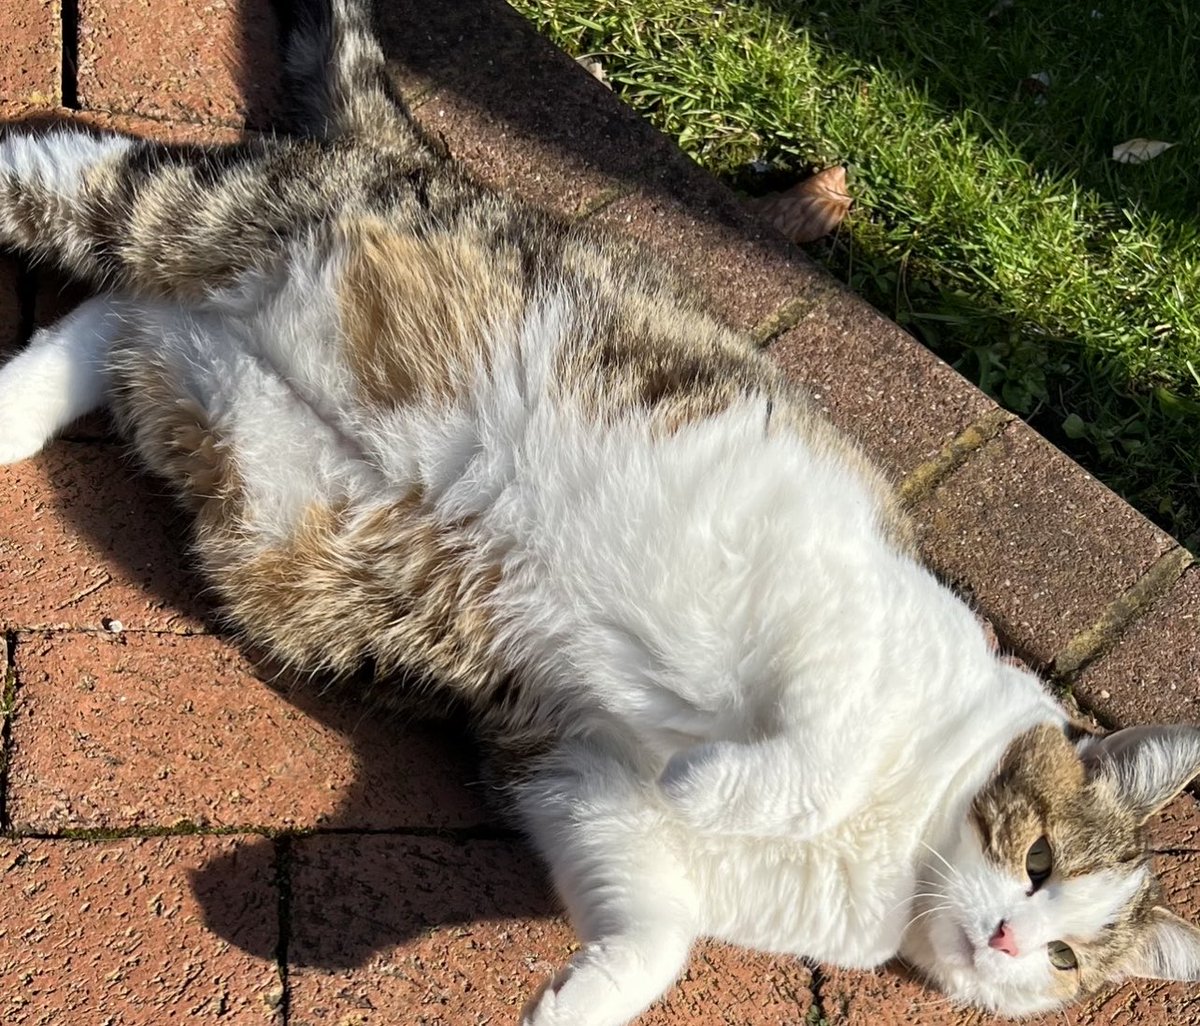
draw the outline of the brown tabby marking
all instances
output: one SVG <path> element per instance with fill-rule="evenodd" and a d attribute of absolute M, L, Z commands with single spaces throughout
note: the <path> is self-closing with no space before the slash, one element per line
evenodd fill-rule
<path fill-rule="evenodd" d="M 113 408 L 126 436 L 134 438 L 151 469 L 173 483 L 182 499 L 196 512 L 198 531 L 208 535 L 231 529 L 241 515 L 243 490 L 241 480 L 229 446 L 198 401 L 185 396 L 178 376 L 154 351 L 147 351 L 142 342 L 128 339 L 115 342 L 111 362 L 114 383 Z"/>
<path fill-rule="evenodd" d="M 312 505 L 286 543 L 216 569 L 217 583 L 235 619 L 253 637 L 269 637 L 276 654 L 295 667 L 348 675 L 366 661 L 373 661 L 380 676 L 405 673 L 453 684 L 468 694 L 487 687 L 495 672 L 491 647 L 496 633 L 488 601 L 500 579 L 499 566 L 480 558 L 468 523 L 453 526 L 438 522 L 425 508 L 422 495 L 416 491 L 404 500 L 359 512 L 336 506 Z"/>
<path fill-rule="evenodd" d="M 1019 737 L 1011 743 L 993 780 L 976 797 L 972 811 L 988 857 L 1018 879 L 1027 880 L 1026 859 L 1030 847 L 1044 834 L 1049 840 L 1053 854 L 1052 881 L 1103 871 L 1134 872 L 1145 862 L 1145 832 L 1136 814 L 1117 797 L 1106 780 L 1089 779 L 1075 747 L 1063 731 L 1051 725 L 1040 725 Z M 1158 888 L 1149 872 L 1146 881 L 1119 916 L 1097 939 L 1084 943 L 1081 938 L 1059 937 L 1076 951 L 1078 970 L 1058 972 L 1054 978 L 1065 999 L 1103 987 L 1119 972 L 1122 959 L 1138 947 L 1140 937 L 1149 926 Z"/>
<path fill-rule="evenodd" d="M 514 252 L 489 248 L 477 233 L 413 235 L 400 233 L 377 222 L 361 221 L 346 227 L 348 256 L 338 299 L 344 330 L 344 352 L 357 379 L 364 402 L 376 405 L 398 406 L 429 399 L 444 402 L 465 389 L 475 368 L 487 365 L 492 334 L 516 323 L 522 301 L 514 282 L 519 280 Z"/>

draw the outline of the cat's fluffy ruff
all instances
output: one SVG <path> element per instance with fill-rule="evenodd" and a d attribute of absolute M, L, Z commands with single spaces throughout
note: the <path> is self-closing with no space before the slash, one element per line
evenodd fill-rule
<path fill-rule="evenodd" d="M 301 134 L 206 151 L 62 133 L 0 139 L 0 239 L 110 288 L 0 371 L 0 452 L 15 460 L 105 392 L 127 436 L 195 513 L 197 555 L 233 621 L 253 643 L 298 670 L 341 675 L 371 664 L 379 691 L 434 684 L 471 709 L 484 736 L 520 766 L 510 788 L 517 814 L 549 864 L 585 946 L 525 1012 L 529 1026 L 620 1026 L 669 987 L 699 935 L 856 966 L 875 965 L 900 952 L 956 998 L 1019 1015 L 1051 1006 L 1131 971 L 1195 979 L 1200 963 L 1196 932 L 1158 909 L 1141 824 L 1200 764 L 1196 731 L 1159 731 L 1075 744 L 1038 680 L 995 655 L 970 611 L 915 561 L 893 498 L 879 476 L 768 363 L 644 254 L 479 189 L 425 145 L 393 98 L 358 4 L 333 0 L 333 15 L 301 22 L 288 60 Z M 1057 871 L 1035 884 L 1026 863 L 1040 834 L 1052 844 Z M 1054 968 L 1047 945 L 1070 941 L 1078 968 Z M 62 397 L 51 417 L 31 409 L 44 396 Z"/>

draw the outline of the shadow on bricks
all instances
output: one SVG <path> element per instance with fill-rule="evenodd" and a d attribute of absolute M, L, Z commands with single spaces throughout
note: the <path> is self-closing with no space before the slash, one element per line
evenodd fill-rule
<path fill-rule="evenodd" d="M 208 929 L 250 954 L 269 959 L 278 952 L 245 910 L 267 866 L 283 890 L 286 955 L 289 966 L 335 971 L 366 966 L 377 956 L 439 932 L 481 923 L 532 922 L 554 920 L 559 911 L 541 870 L 530 872 L 534 857 L 480 798 L 476 755 L 464 725 L 456 722 L 416 725 L 368 712 L 350 696 L 335 698 L 289 688 L 287 698 L 302 714 L 362 742 L 354 753 L 364 764 L 331 813 L 316 829 L 274 837 L 246 837 L 230 851 L 192 874 L 191 881 Z M 395 745 L 417 745 L 416 759 L 426 761 L 420 769 L 394 772 L 387 766 L 383 734 Z"/>

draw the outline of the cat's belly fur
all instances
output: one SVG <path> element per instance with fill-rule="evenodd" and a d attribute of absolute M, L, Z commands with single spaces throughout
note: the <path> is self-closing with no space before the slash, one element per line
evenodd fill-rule
<path fill-rule="evenodd" d="M 241 491 L 237 523 L 220 544 L 200 545 L 199 553 L 217 584 L 272 551 L 285 551 L 315 520 L 345 525 L 396 509 L 453 541 L 454 566 L 489 582 L 472 616 L 485 621 L 472 658 L 529 683 L 521 715 L 555 720 L 566 701 L 584 728 L 591 715 L 624 723 L 660 761 L 688 743 L 762 730 L 761 714 L 786 683 L 771 672 L 774 650 L 785 636 L 811 646 L 813 660 L 862 614 L 860 596 L 828 571 L 844 557 L 868 566 L 877 540 L 877 510 L 868 489 L 845 472 L 836 453 L 817 453 L 786 430 L 766 433 L 771 404 L 753 395 L 712 418 L 666 433 L 634 414 L 603 425 L 583 413 L 555 382 L 555 349 L 572 326 L 572 310 L 552 299 L 509 328 L 457 399 L 389 405 L 363 403 L 337 341 L 341 330 L 335 301 L 321 291 L 326 259 L 314 251 L 309 275 L 296 271 L 279 287 L 258 281 L 192 308 L 150 303 L 128 304 L 132 329 L 113 362 L 135 408 L 126 419 L 138 427 L 155 420 L 174 394 L 200 405 L 232 460 Z M 877 640 L 860 636 L 849 659 L 874 658 Z M 168 395 L 147 401 L 146 364 L 162 370 L 150 383 Z M 269 645 L 275 625 L 248 623 L 247 632 Z M 809 637 L 793 637 L 807 610 L 813 611 Z M 148 458 L 161 456 L 160 437 L 141 446 Z M 758 689 L 750 703 L 741 691 L 748 680 Z M 836 536 L 822 538 L 821 524 L 837 524 Z M 241 584 L 224 588 L 229 603 Z"/>

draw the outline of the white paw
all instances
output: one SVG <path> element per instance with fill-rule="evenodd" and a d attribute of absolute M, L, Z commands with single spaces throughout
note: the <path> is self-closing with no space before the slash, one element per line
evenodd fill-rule
<path fill-rule="evenodd" d="M 624 1026 L 662 992 L 674 977 L 671 973 L 663 981 L 653 976 L 647 981 L 644 975 L 649 956 L 618 945 L 614 947 L 585 949 L 558 971 L 526 1005 L 522 1013 L 521 1026 Z M 672 973 L 679 970 L 672 964 Z"/>
<path fill-rule="evenodd" d="M 559 991 L 573 972 L 570 963 L 564 966 L 551 978 L 526 1002 L 521 1015 L 520 1026 L 575 1026 L 575 1021 L 570 1016 L 570 1011 L 559 998 Z"/>
<path fill-rule="evenodd" d="M 10 412 L 4 409 L 0 414 L 0 465 L 13 464 L 30 457 L 39 452 L 50 439 L 38 417 L 27 417 L 22 420 L 16 415 L 17 411 Z"/>

